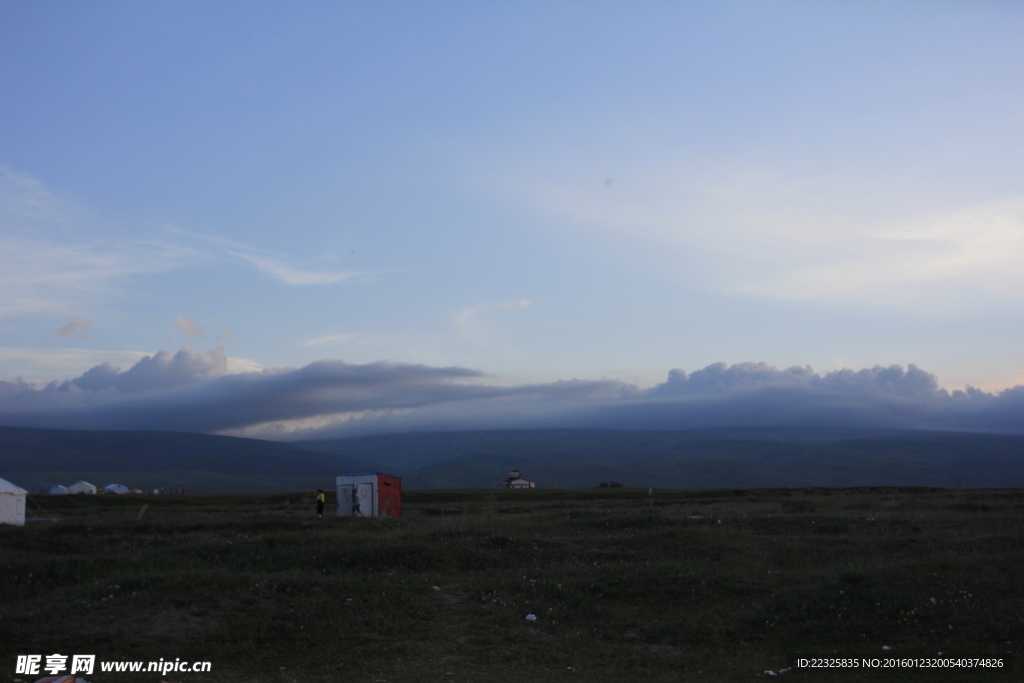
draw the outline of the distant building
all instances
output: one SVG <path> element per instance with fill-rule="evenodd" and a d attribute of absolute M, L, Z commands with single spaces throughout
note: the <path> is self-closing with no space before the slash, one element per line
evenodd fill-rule
<path fill-rule="evenodd" d="M 535 482 L 525 479 L 522 474 L 518 469 L 514 469 L 506 475 L 504 484 L 505 488 L 512 489 L 520 489 L 535 488 Z"/>
<path fill-rule="evenodd" d="M 401 477 L 378 472 L 348 473 L 336 478 L 338 508 L 335 516 L 376 517 L 386 516 L 396 518 L 401 518 Z"/>
<path fill-rule="evenodd" d="M 0 524 L 10 524 L 20 526 L 25 525 L 25 518 L 27 491 L 3 479 L 0 479 Z"/>

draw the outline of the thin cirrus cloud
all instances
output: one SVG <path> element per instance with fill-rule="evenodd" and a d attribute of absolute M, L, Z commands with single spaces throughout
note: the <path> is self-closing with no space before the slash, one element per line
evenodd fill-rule
<path fill-rule="evenodd" d="M 20 222 L 66 222 L 72 209 L 67 202 L 48 190 L 40 181 L 28 174 L 17 172 L 5 165 L 0 164 L 0 214 L 7 220 L 16 219 Z"/>
<path fill-rule="evenodd" d="M 323 346 L 335 345 L 343 343 L 357 336 L 355 333 L 340 333 L 336 334 L 318 336 L 305 339 L 299 342 L 298 346 L 302 347 Z"/>
<path fill-rule="evenodd" d="M 0 317 L 48 314 L 68 314 L 73 310 L 88 306 L 94 300 L 121 296 L 121 284 L 130 278 L 170 270 L 182 264 L 180 255 L 155 245 L 112 243 L 77 244 L 35 236 L 10 236 L 0 239 Z"/>
<path fill-rule="evenodd" d="M 1024 197 L 982 198 L 975 202 L 927 201 L 918 194 L 906 199 L 895 188 L 879 186 L 881 182 L 823 172 L 815 176 L 748 163 L 733 169 L 701 168 L 699 173 L 677 166 L 652 163 L 644 167 L 635 164 L 612 189 L 573 168 L 520 171 L 521 179 L 511 176 L 494 180 L 495 188 L 540 212 L 557 217 L 578 229 L 595 231 L 694 259 L 702 267 L 686 271 L 714 290 L 764 299 L 801 300 L 835 304 L 905 305 L 932 306 L 942 294 L 944 308 L 950 305 L 949 293 L 968 306 L 993 295 L 1000 299 L 1021 299 L 1024 282 Z"/>
<path fill-rule="evenodd" d="M 675 429 L 740 426 L 813 426 L 818 427 L 973 430 L 1024 433 L 1024 385 L 994 393 L 973 389 L 950 392 L 940 388 L 935 376 L 915 366 L 876 367 L 819 374 L 806 367 L 780 369 L 761 363 L 715 364 L 693 372 L 671 370 L 666 381 L 646 390 L 616 381 L 562 381 L 506 387 L 483 384 L 484 374 L 473 369 L 379 362 L 360 365 L 324 359 L 296 369 L 269 369 L 231 374 L 222 348 L 203 353 L 187 347 L 144 357 L 125 371 L 105 362 L 74 378 L 41 387 L 24 381 L 0 381 L 0 422 L 15 426 L 109 429 L 143 429 L 266 435 L 282 438 L 425 430 L 542 427 L 637 429 Z"/>
<path fill-rule="evenodd" d="M 343 284 L 351 282 L 360 275 L 356 273 L 347 271 L 334 271 L 336 272 L 302 270 L 292 267 L 276 259 L 251 253 L 229 252 L 234 256 L 253 265 L 261 272 L 268 275 L 281 282 L 290 285 L 320 285 Z"/>
<path fill-rule="evenodd" d="M 284 284 L 299 286 L 345 284 L 367 278 L 370 274 L 360 271 L 329 271 L 302 269 L 289 264 L 287 256 L 274 252 L 216 236 L 194 232 L 178 228 L 168 228 L 169 232 L 215 245 L 225 254 L 253 266 L 260 272 Z"/>
<path fill-rule="evenodd" d="M 756 291 L 748 287 L 748 293 L 796 299 L 859 301 L 889 305 L 903 304 L 922 299 L 937 289 L 1018 299 L 1024 291 L 1024 270 L 1019 267 L 1024 258 L 1024 202 L 1017 201 L 962 208 L 892 223 L 873 230 L 866 230 L 850 256 L 828 263 L 814 263 L 797 268 L 771 281 L 759 284 Z"/>
<path fill-rule="evenodd" d="M 4 229 L 0 239 L 0 318 L 47 315 L 70 315 L 97 300 L 107 300 L 121 297 L 125 283 L 133 278 L 172 270 L 202 257 L 196 251 L 181 245 L 152 240 L 103 239 L 99 238 L 82 239 L 95 225 L 96 217 L 70 200 L 58 196 L 33 177 L 0 165 L 0 223 Z"/>

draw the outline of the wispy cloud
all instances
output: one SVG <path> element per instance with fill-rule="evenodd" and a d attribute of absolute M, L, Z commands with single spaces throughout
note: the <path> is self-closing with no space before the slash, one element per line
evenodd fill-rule
<path fill-rule="evenodd" d="M 259 271 L 285 284 L 299 286 L 345 284 L 366 279 L 372 275 L 364 271 L 328 271 L 299 268 L 290 263 L 293 259 L 287 255 L 212 235 L 198 233 L 177 228 L 168 228 L 170 232 L 198 239 L 217 246 L 225 254 L 254 266 Z"/>
<path fill-rule="evenodd" d="M 174 321 L 174 323 L 179 332 L 183 334 L 186 338 L 190 339 L 196 336 L 204 336 L 207 330 L 207 326 L 200 327 L 184 316 L 178 316 Z"/>
<path fill-rule="evenodd" d="M 0 225 L 3 229 L 0 238 L 0 317 L 51 315 L 71 315 L 98 300 L 107 300 L 124 296 L 126 282 L 139 276 L 166 271 L 194 261 L 197 255 L 194 251 L 181 246 L 148 241 L 84 239 L 85 229 L 97 220 L 80 207 L 49 192 L 41 183 L 27 175 L 14 173 L 0 166 Z"/>
<path fill-rule="evenodd" d="M 341 344 L 357 336 L 355 333 L 341 333 L 337 334 L 327 335 L 313 337 L 300 341 L 298 345 L 302 347 L 323 346 Z"/>
<path fill-rule="evenodd" d="M 496 329 L 500 329 L 500 325 L 495 315 L 498 311 L 521 311 L 529 309 L 534 303 L 530 300 L 524 298 L 514 302 L 502 303 L 489 303 L 465 307 L 456 311 L 453 317 L 456 331 L 465 340 L 475 345 L 482 345 L 495 342 Z"/>
<path fill-rule="evenodd" d="M 0 165 L 0 214 L 8 219 L 14 218 L 31 221 L 62 222 L 69 218 L 72 208 L 66 200 L 58 197 L 35 178 L 28 174 L 16 172 L 6 165 Z"/>
<path fill-rule="evenodd" d="M 119 243 L 104 244 L 95 242 L 76 244 L 36 236 L 21 237 L 0 237 L 0 317 L 47 314 L 68 314 L 77 309 L 88 307 L 89 302 L 123 295 L 123 282 L 134 277 L 172 269 L 182 265 L 182 261 L 163 251 L 138 245 Z"/>
<path fill-rule="evenodd" d="M 747 291 L 767 296 L 830 301 L 863 301 L 887 305 L 900 305 L 923 299 L 939 290 L 946 292 L 945 305 L 951 304 L 949 293 L 961 298 L 967 295 L 986 295 L 1017 299 L 1024 294 L 1024 214 L 1024 202 L 1000 202 L 931 214 L 863 231 L 861 240 L 850 248 L 846 257 L 827 263 L 816 263 L 797 268 L 771 281 L 747 287 Z"/>
<path fill-rule="evenodd" d="M 253 265 L 262 272 L 286 284 L 293 285 L 319 285 L 342 284 L 353 281 L 359 275 L 353 272 L 345 271 L 322 271 L 302 270 L 291 266 L 277 259 L 250 253 L 238 252 L 229 252 L 235 256 Z"/>
<path fill-rule="evenodd" d="M 57 330 L 57 337 L 62 338 L 77 332 L 79 333 L 79 338 L 87 338 L 91 337 L 91 333 L 86 333 L 82 331 L 92 328 L 92 323 L 84 319 L 77 317 L 73 317 L 71 321 L 66 325 Z"/>
<path fill-rule="evenodd" d="M 496 181 L 498 187 L 577 230 L 598 231 L 651 249 L 652 259 L 671 252 L 700 266 L 682 270 L 704 288 L 762 298 L 809 300 L 835 304 L 856 303 L 890 307 L 894 305 L 949 306 L 951 292 L 962 302 L 983 302 L 991 294 L 1002 300 L 1024 301 L 1024 196 L 954 205 L 945 197 L 916 202 L 900 198 L 899 188 L 879 186 L 866 179 L 756 167 L 736 161 L 704 168 L 652 163 L 625 174 L 612 190 L 577 168 L 523 173 L 522 178 Z"/>

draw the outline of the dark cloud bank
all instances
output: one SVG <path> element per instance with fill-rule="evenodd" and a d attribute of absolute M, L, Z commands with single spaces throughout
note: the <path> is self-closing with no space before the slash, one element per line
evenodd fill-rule
<path fill-rule="evenodd" d="M 463 368 L 391 363 L 353 365 L 333 360 L 318 361 L 298 369 L 266 370 L 258 373 L 226 374 L 227 362 L 221 347 L 204 354 L 187 347 L 175 353 L 163 351 L 124 370 L 103 363 L 79 377 L 40 388 L 21 381 L 0 381 L 0 425 L 48 428 L 165 430 L 197 432 L 225 432 L 261 427 L 260 435 L 309 438 L 399 431 L 528 427 L 572 427 L 630 429 L 679 429 L 738 426 L 787 426 L 961 430 L 1024 433 L 1024 385 L 993 394 L 974 389 L 951 392 L 940 389 L 934 376 L 912 365 L 838 371 L 820 375 L 807 368 L 778 369 L 761 363 L 715 364 L 691 373 L 673 369 L 665 382 L 645 391 L 619 382 L 574 380 L 512 387 L 489 386 L 480 372 Z"/>

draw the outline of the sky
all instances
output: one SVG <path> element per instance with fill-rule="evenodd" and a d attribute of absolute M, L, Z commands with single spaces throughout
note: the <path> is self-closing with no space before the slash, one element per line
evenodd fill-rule
<path fill-rule="evenodd" d="M 1024 431 L 1024 43 L 1024 5 L 1011 2 L 147 2 L 0 2 L 0 424 L 84 428 L 160 428 L 289 438 L 299 435 L 492 426 L 594 426 L 680 428 L 715 424 L 817 424 Z"/>

